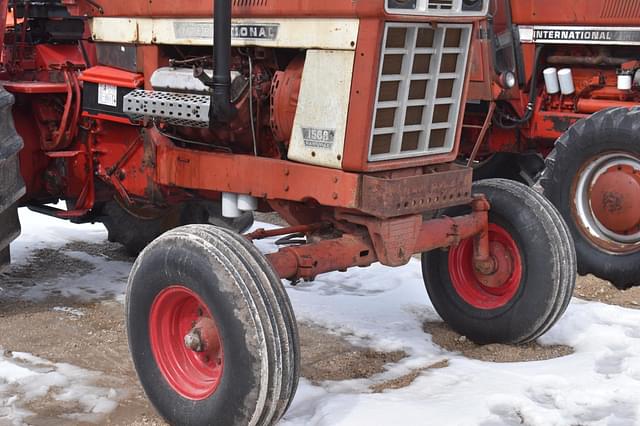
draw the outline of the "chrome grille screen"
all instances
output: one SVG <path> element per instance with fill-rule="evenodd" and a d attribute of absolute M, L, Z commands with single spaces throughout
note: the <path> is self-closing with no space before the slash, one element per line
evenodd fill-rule
<path fill-rule="evenodd" d="M 369 161 L 379 161 L 452 152 L 454 147 L 464 85 L 472 28 L 472 24 L 440 24 L 435 28 L 428 24 L 386 23 L 383 45 L 369 154 Z"/>
<path fill-rule="evenodd" d="M 488 13 L 489 0 L 386 0 L 386 11 L 391 14 L 431 16 L 484 16 Z"/>
<path fill-rule="evenodd" d="M 454 9 L 454 0 L 428 0 L 427 3 L 427 10 L 430 11 L 436 10 L 441 11 L 453 11 Z"/>

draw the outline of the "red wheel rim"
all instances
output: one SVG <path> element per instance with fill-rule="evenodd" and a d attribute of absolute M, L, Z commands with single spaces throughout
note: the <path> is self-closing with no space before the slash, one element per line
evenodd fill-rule
<path fill-rule="evenodd" d="M 183 286 L 176 285 L 167 288 L 157 295 L 151 307 L 149 326 L 152 353 L 162 374 L 171 387 L 183 397 L 192 400 L 203 400 L 214 394 L 221 380 L 224 364 L 224 359 L 221 339 L 214 319 L 206 304 L 195 292 Z"/>
<path fill-rule="evenodd" d="M 487 277 L 475 270 L 473 263 L 473 239 L 464 240 L 456 247 L 450 249 L 448 260 L 449 272 L 453 286 L 458 295 L 467 303 L 476 308 L 484 310 L 490 310 L 502 307 L 509 303 L 517 293 L 520 286 L 522 275 L 522 262 L 518 246 L 509 233 L 503 228 L 495 224 L 489 224 L 489 230 L 490 250 L 499 270 L 492 275 L 506 277 L 494 285 L 488 286 L 482 283 Z"/>

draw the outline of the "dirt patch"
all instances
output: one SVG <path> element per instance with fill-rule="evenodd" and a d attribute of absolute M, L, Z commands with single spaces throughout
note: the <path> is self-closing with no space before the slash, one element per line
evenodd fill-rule
<path fill-rule="evenodd" d="M 400 377 L 393 379 L 371 386 L 370 389 L 375 393 L 381 393 L 387 390 L 391 390 L 404 388 L 410 385 L 425 371 L 445 368 L 449 366 L 449 360 L 443 360 L 424 368 L 416 369 L 409 373 Z"/>
<path fill-rule="evenodd" d="M 106 302 L 86 304 L 73 303 L 72 301 L 48 300 L 47 302 L 35 304 L 24 302 L 14 304 L 16 309 L 2 309 L 2 332 L 0 336 L 0 347 L 15 352 L 27 352 L 56 363 L 68 363 L 89 370 L 102 372 L 105 376 L 97 384 L 104 387 L 125 390 L 127 395 L 120 403 L 117 409 L 104 421 L 112 424 L 127 425 L 140 421 L 140 424 L 164 424 L 160 418 L 155 414 L 139 384 L 129 356 L 124 321 L 124 306 L 116 302 Z M 66 406 L 58 401 L 45 398 L 33 402 L 27 408 L 37 414 L 27 420 L 30 425 L 74 425 L 79 423 L 64 418 L 65 414 L 78 411 L 76 406 Z M 62 305 L 74 311 L 54 310 Z"/>
<path fill-rule="evenodd" d="M 44 286 L 42 291 L 49 299 L 61 296 L 62 289 L 56 286 L 55 282 L 68 280 L 72 282 L 75 277 L 88 276 L 95 270 L 95 265 L 89 261 L 78 257 L 74 253 L 80 253 L 105 259 L 109 261 L 118 261 L 132 263 L 134 259 L 128 256 L 123 248 L 118 244 L 105 242 L 101 244 L 80 242 L 73 242 L 58 248 L 48 248 L 35 250 L 24 263 L 12 265 L 0 274 L 0 312 L 3 305 L 16 303 L 16 299 L 29 299 L 23 295 L 36 286 Z M 89 289 L 85 289 L 88 295 L 96 291 Z"/>
<path fill-rule="evenodd" d="M 561 345 L 544 346 L 534 342 L 529 344 L 516 346 L 500 344 L 494 344 L 481 346 L 474 343 L 450 329 L 446 324 L 442 323 L 426 322 L 424 325 L 424 331 L 432 335 L 433 342 L 445 349 L 452 352 L 458 352 L 466 357 L 483 361 L 502 363 L 516 362 L 539 361 L 557 358 L 569 355 L 574 352 L 573 348 Z"/>
<path fill-rule="evenodd" d="M 89 243 L 76 241 L 65 245 L 62 250 L 69 251 L 82 252 L 93 256 L 105 258 L 112 261 L 135 262 L 135 257 L 130 256 L 126 251 L 123 246 L 117 243 L 113 243 L 106 241 L 100 244 Z"/>
<path fill-rule="evenodd" d="M 127 391 L 127 395 L 120 403 L 117 409 L 101 422 L 117 425 L 165 425 L 148 401 L 139 383 L 128 352 L 123 305 L 117 302 L 76 303 L 67 299 L 50 300 L 41 303 L 19 302 L 0 307 L 0 315 L 3 331 L 0 335 L 0 347 L 12 352 L 27 352 L 55 363 L 67 363 L 104 374 L 98 385 Z M 322 328 L 302 323 L 298 326 L 301 337 L 302 375 L 314 383 L 366 378 L 385 371 L 385 365 L 398 362 L 407 355 L 402 352 L 379 352 L 350 344 L 345 338 L 331 333 Z M 29 423 L 38 426 L 61 425 L 74 425 L 80 423 L 65 418 L 66 414 L 79 411 L 76 404 L 62 404 L 52 399 L 43 398 L 35 401 L 25 407 L 37 414 L 27 419 Z M 401 385 L 402 381 L 409 378 L 400 378 L 393 382 L 379 385 L 380 390 Z"/>
<path fill-rule="evenodd" d="M 380 352 L 350 344 L 346 339 L 331 333 L 326 330 L 316 326 L 300 323 L 299 328 L 301 348 L 301 375 L 314 383 L 319 383 L 325 381 L 340 381 L 344 380 L 368 378 L 385 371 L 385 365 L 398 362 L 408 355 L 402 351 L 386 352 Z"/>
<path fill-rule="evenodd" d="M 618 289 L 608 282 L 591 275 L 578 278 L 574 295 L 581 299 L 589 301 L 594 301 L 636 309 L 640 309 L 640 287 L 636 287 L 623 291 Z"/>
<path fill-rule="evenodd" d="M 47 280 L 56 279 L 66 275 L 75 274 L 85 274 L 90 272 L 94 269 L 93 265 L 89 262 L 71 257 L 65 253 L 65 248 L 59 249 L 52 249 L 47 248 L 34 251 L 31 255 L 26 263 L 11 267 L 8 271 L 0 275 L 2 285 L 5 286 L 16 284 L 23 286 L 34 286 L 39 282 Z"/>

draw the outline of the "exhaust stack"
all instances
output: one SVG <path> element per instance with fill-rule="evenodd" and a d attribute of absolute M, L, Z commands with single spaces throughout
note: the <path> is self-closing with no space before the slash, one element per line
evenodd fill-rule
<path fill-rule="evenodd" d="M 231 104 L 230 93 L 231 78 L 230 73 L 231 41 L 231 0 L 214 0 L 214 30 L 213 39 L 214 49 L 213 53 L 214 59 L 214 71 L 213 80 L 211 84 L 213 89 L 211 97 L 210 118 L 210 127 L 217 123 L 227 123 L 232 120 L 236 112 L 234 105 Z"/>

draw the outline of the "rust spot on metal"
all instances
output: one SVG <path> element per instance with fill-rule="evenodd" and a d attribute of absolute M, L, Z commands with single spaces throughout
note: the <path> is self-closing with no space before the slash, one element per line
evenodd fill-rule
<path fill-rule="evenodd" d="M 553 116 L 545 116 L 544 121 L 549 124 L 552 130 L 561 133 L 565 132 L 575 123 L 575 119 L 568 117 L 560 115 L 555 115 Z"/>

